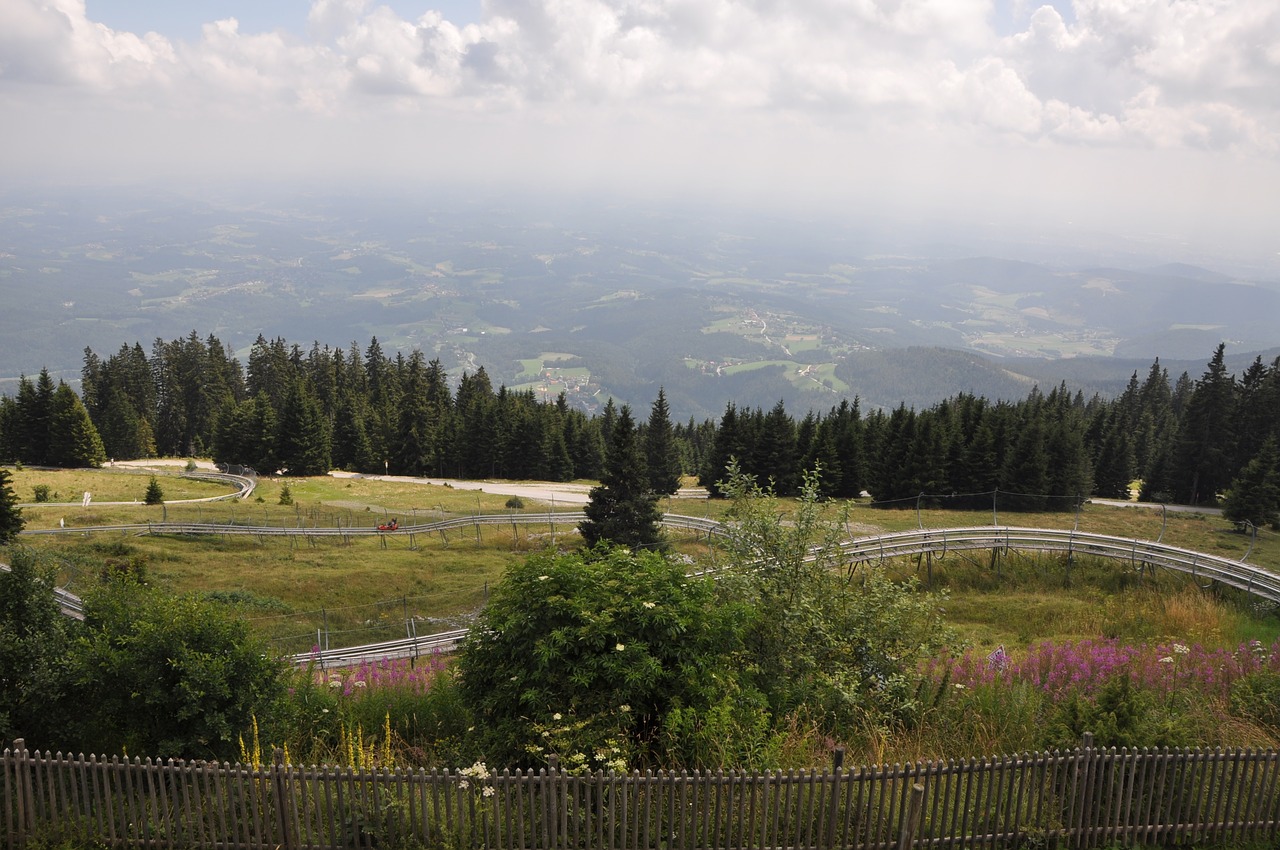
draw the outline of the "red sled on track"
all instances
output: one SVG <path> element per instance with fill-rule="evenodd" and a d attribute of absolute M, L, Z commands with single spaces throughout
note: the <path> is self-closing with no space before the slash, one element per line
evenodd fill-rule
<path fill-rule="evenodd" d="M 398 519 L 393 519 L 388 523 L 381 524 L 377 526 L 379 531 L 394 531 L 398 529 Z"/>

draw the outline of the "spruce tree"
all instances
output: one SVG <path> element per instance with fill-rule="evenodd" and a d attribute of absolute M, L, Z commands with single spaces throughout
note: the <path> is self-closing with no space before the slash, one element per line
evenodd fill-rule
<path fill-rule="evenodd" d="M 6 469 L 0 469 L 0 545 L 7 544 L 21 532 L 25 522 L 18 507 L 18 499 L 10 483 L 12 474 Z"/>
<path fill-rule="evenodd" d="M 673 429 L 664 390 L 661 386 L 653 404 L 645 433 L 644 445 L 650 490 L 659 495 L 673 495 L 679 490 L 681 466 L 674 442 Z"/>
<path fill-rule="evenodd" d="M 49 446 L 47 452 L 47 461 L 53 465 L 67 468 L 84 467 L 99 467 L 107 459 L 100 437 L 80 399 L 67 384 L 60 382 L 53 396 L 49 420 Z"/>
<path fill-rule="evenodd" d="M 1280 449 L 1275 438 L 1268 438 L 1263 444 L 1259 452 L 1243 469 L 1240 474 L 1232 483 L 1224 502 L 1224 517 L 1236 522 L 1249 522 L 1255 526 L 1270 525 L 1274 527 L 1280 525 Z"/>
<path fill-rule="evenodd" d="M 327 423 L 314 396 L 302 380 L 291 388 L 279 421 L 278 462 L 291 476 L 325 475 L 331 468 L 330 435 Z"/>
<path fill-rule="evenodd" d="M 158 505 L 164 503 L 164 493 L 156 477 L 151 475 L 144 497 L 144 503 L 147 505 Z"/>
<path fill-rule="evenodd" d="M 609 542 L 634 549 L 659 549 L 664 547 L 659 526 L 660 514 L 657 507 L 658 496 L 649 488 L 646 464 L 638 442 L 629 406 L 623 405 L 613 426 L 600 485 L 590 490 L 590 502 L 585 508 L 586 520 L 579 524 L 579 531 L 588 546 L 593 546 L 600 542 Z"/>
<path fill-rule="evenodd" d="M 1224 345 L 1220 344 L 1187 402 L 1172 452 L 1169 474 L 1174 500 L 1191 505 L 1216 503 L 1218 494 L 1229 484 L 1231 474 L 1230 463 L 1233 447 L 1231 424 L 1234 412 L 1235 380 L 1225 369 Z"/>

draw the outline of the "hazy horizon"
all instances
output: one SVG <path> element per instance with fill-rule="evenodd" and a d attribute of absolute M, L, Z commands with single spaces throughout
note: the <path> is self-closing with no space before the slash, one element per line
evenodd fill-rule
<path fill-rule="evenodd" d="M 1013 239 L 1116 240 L 1148 245 L 1172 263 L 1228 256 L 1251 267 L 1276 268 L 1280 135 L 1280 9 L 1266 0 L 1058 0 L 1040 5 L 1013 0 L 869 0 L 865 3 L 686 0 L 452 0 L 446 3 L 327 1 L 268 4 L 4 0 L 0 5 L 0 105 L 6 116 L 0 175 L 8 187 L 159 184 L 195 192 L 263 181 L 345 193 L 448 184 L 570 198 L 586 193 L 661 204 L 684 200 L 792 217 L 864 217 L 904 228 L 974 228 Z"/>

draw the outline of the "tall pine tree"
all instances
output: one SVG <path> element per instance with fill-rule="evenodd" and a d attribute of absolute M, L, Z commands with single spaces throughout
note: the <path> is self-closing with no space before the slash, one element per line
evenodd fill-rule
<path fill-rule="evenodd" d="M 673 430 L 664 390 L 661 386 L 653 404 L 644 437 L 644 446 L 648 472 L 648 480 L 651 491 L 659 495 L 674 495 L 679 489 L 681 469 L 680 460 L 674 443 Z"/>
<path fill-rule="evenodd" d="M 590 500 L 584 511 L 587 518 L 579 526 L 579 532 L 589 546 L 607 542 L 635 549 L 660 549 L 664 546 L 659 525 L 661 516 L 657 507 L 658 496 L 649 488 L 647 467 L 636 436 L 636 431 L 629 406 L 623 405 L 613 426 L 600 485 L 590 490 Z"/>

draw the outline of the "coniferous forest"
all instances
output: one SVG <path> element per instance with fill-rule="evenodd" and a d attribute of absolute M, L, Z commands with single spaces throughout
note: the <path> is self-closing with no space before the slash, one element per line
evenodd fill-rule
<path fill-rule="evenodd" d="M 597 416 L 570 407 L 563 396 L 552 399 L 493 386 L 483 366 L 452 381 L 439 364 L 419 352 L 388 355 L 375 338 L 362 350 L 257 338 L 243 366 L 216 336 L 187 338 L 124 346 L 106 358 L 85 349 L 81 397 L 42 371 L 36 379 L 21 379 L 16 398 L 0 398 L 0 459 L 55 466 L 97 465 L 106 460 L 157 456 L 211 456 L 218 461 L 295 475 L 323 474 L 331 469 L 424 476 L 553 480 L 598 479 L 614 427 L 635 428 L 654 493 L 674 493 L 679 473 L 694 475 L 715 495 L 730 458 L 782 496 L 797 492 L 804 471 L 820 467 L 823 494 L 842 499 L 867 493 L 883 504 L 984 507 L 998 491 L 1002 510 L 1069 510 L 1086 497 L 1129 498 L 1131 482 L 1141 479 L 1143 499 L 1198 505 L 1224 504 L 1231 518 L 1273 523 L 1280 508 L 1280 358 L 1267 365 L 1258 358 L 1242 375 L 1227 374 L 1220 344 L 1197 379 L 1184 373 L 1174 379 L 1155 361 L 1145 376 L 1135 373 L 1119 398 L 1084 397 L 1062 385 L 1012 401 L 994 401 L 962 392 L 928 409 L 861 410 L 857 398 L 797 418 L 780 403 L 767 411 L 728 404 L 718 421 L 672 423 L 663 391 L 634 423 L 611 399 Z"/>

